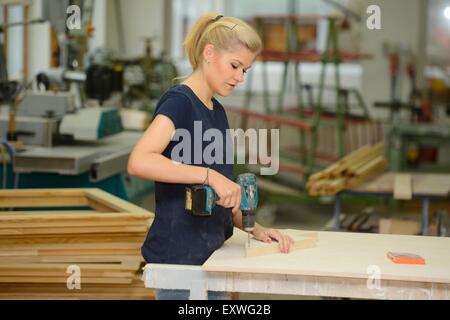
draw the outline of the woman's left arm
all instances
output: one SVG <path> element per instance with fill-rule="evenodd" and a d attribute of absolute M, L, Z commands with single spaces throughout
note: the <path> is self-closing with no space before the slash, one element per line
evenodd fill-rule
<path fill-rule="evenodd" d="M 290 248 L 294 241 L 290 236 L 282 234 L 279 230 L 271 228 L 266 228 L 260 225 L 255 222 L 254 231 L 253 229 L 252 233 L 255 239 L 268 243 L 271 243 L 274 239 L 279 243 L 280 252 L 285 253 L 289 253 Z M 236 227 L 243 230 L 242 219 L 242 214 L 241 210 L 237 210 L 237 211 L 233 213 L 233 222 Z"/>

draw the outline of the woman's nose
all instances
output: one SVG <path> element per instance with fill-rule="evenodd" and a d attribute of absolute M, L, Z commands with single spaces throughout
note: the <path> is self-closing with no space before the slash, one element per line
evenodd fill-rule
<path fill-rule="evenodd" d="M 244 76 L 242 71 L 238 70 L 240 71 L 237 71 L 235 75 L 235 79 L 239 82 L 242 82 L 244 80 Z"/>

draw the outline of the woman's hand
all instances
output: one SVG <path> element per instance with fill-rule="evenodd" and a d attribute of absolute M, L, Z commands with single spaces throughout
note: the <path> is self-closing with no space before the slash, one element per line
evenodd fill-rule
<path fill-rule="evenodd" d="M 241 190 L 240 185 L 234 182 L 223 175 L 212 169 L 209 169 L 208 183 L 214 190 L 218 195 L 220 199 L 215 203 L 226 208 L 231 208 L 234 215 L 239 209 L 241 201 Z"/>
<path fill-rule="evenodd" d="M 259 225 L 255 225 L 255 227 L 253 231 L 253 235 L 255 239 L 268 243 L 271 243 L 274 239 L 279 243 L 280 252 L 285 253 L 289 253 L 291 245 L 294 245 L 294 240 L 290 236 L 282 234 L 278 229 L 265 228 Z"/>

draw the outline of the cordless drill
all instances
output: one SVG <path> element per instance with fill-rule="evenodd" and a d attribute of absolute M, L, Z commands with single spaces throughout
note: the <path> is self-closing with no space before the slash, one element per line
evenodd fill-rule
<path fill-rule="evenodd" d="M 248 234 L 248 245 L 250 242 L 250 232 L 253 231 L 255 223 L 255 217 L 258 200 L 258 189 L 255 175 L 251 173 L 245 173 L 239 175 L 236 182 L 240 185 L 242 194 L 240 208 L 242 212 L 242 220 L 243 228 Z M 195 216 L 212 216 L 212 211 L 219 197 L 209 185 L 194 185 L 186 187 L 185 209 L 191 214 Z"/>

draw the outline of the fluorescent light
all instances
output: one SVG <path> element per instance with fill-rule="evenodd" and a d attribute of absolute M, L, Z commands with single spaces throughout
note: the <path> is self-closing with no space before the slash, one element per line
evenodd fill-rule
<path fill-rule="evenodd" d="M 444 16 L 448 19 L 450 20 L 450 5 L 448 8 L 447 6 L 444 10 Z"/>

